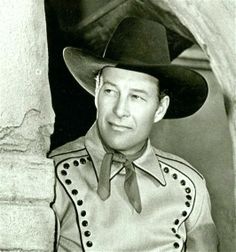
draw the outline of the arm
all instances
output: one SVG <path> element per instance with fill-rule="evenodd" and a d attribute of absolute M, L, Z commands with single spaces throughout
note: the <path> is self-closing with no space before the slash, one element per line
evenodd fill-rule
<path fill-rule="evenodd" d="M 70 199 L 65 190 L 59 181 L 57 179 L 56 183 L 55 194 L 55 201 L 52 206 L 53 209 L 55 213 L 57 222 L 56 229 L 56 251 L 62 252 L 66 252 L 83 251 L 81 244 L 80 235 L 77 225 L 76 217 L 76 213 L 74 209 L 74 207 Z"/>
<path fill-rule="evenodd" d="M 195 205 L 193 212 L 193 218 L 190 217 L 191 221 L 191 226 L 187 226 L 187 233 L 186 252 L 215 252 L 219 250 L 217 249 L 218 241 L 215 226 L 211 216 L 211 207 L 209 195 L 204 181 L 204 184 L 200 190 L 197 189 L 197 195 Z"/>

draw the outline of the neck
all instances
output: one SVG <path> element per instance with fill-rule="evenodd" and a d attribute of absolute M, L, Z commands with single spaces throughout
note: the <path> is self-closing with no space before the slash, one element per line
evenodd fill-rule
<path fill-rule="evenodd" d="M 114 153 L 120 153 L 124 155 L 128 160 L 133 161 L 137 159 L 142 156 L 146 149 L 147 145 L 147 141 L 145 141 L 141 146 L 140 144 L 140 148 L 136 148 L 134 151 L 134 149 L 125 151 L 119 150 L 114 149 L 110 148 L 110 146 L 103 142 L 102 141 L 103 145 L 103 146 L 106 152 L 109 153 L 109 152 Z"/>
<path fill-rule="evenodd" d="M 143 153 L 146 149 L 147 145 L 147 140 L 144 141 L 138 145 L 133 148 L 126 150 L 114 150 L 121 153 L 126 156 L 131 156 L 135 155 L 139 153 Z"/>

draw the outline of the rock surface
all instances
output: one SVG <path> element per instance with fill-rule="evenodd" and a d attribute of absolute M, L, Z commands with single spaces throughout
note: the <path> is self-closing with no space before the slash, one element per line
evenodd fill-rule
<path fill-rule="evenodd" d="M 45 157 L 50 145 L 50 135 L 53 131 L 54 113 L 52 109 L 48 79 L 48 60 L 44 6 L 44 1 L 26 0 L 19 1 L 11 0 L 1 0 L 0 5 L 0 31 L 1 35 L 0 44 L 1 49 L 0 54 L 0 161 L 0 251 L 53 251 L 55 217 L 48 204 L 53 200 L 54 170 L 52 161 Z"/>

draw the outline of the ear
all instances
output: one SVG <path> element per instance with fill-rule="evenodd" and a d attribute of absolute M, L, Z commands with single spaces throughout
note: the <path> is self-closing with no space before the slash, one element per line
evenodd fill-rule
<path fill-rule="evenodd" d="M 159 105 L 156 111 L 154 118 L 154 123 L 155 123 L 163 119 L 164 115 L 165 115 L 167 110 L 169 106 L 170 100 L 169 96 L 165 96 L 160 100 Z"/>

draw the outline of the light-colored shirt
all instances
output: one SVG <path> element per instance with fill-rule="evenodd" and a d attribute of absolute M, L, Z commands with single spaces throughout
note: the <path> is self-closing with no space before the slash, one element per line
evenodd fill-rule
<path fill-rule="evenodd" d="M 98 180 L 101 163 L 105 153 L 101 142 L 98 136 L 97 128 L 94 124 L 85 136 L 56 149 L 49 155 L 55 160 L 56 174 L 57 178 L 55 200 L 53 206 L 57 219 L 57 251 L 99 251 L 103 252 L 138 251 L 162 252 L 166 251 L 211 252 L 217 251 L 217 237 L 215 227 L 211 215 L 209 196 L 203 176 L 184 160 L 174 155 L 159 150 L 153 147 L 149 141 L 144 154 L 134 162 L 142 205 L 142 211 L 139 215 L 131 205 L 124 190 L 125 169 L 118 163 L 113 164 L 110 178 L 111 188 L 111 195 L 106 201 L 101 200 L 97 193 Z"/>

